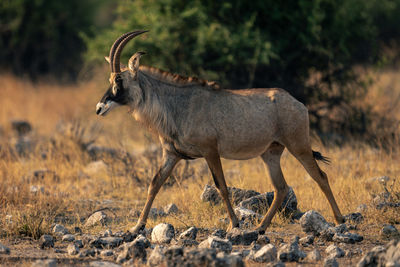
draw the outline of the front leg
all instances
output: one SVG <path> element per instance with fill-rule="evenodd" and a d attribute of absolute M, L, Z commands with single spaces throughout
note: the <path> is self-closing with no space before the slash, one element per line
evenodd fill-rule
<path fill-rule="evenodd" d="M 147 199 L 144 207 L 136 226 L 130 229 L 130 232 L 134 234 L 138 234 L 140 230 L 144 229 L 147 219 L 150 210 L 153 202 L 162 185 L 163 185 L 165 181 L 170 175 L 172 171 L 181 158 L 180 158 L 174 154 L 164 150 L 163 153 L 163 164 L 157 174 L 153 178 L 149 187 L 148 192 Z"/>
<path fill-rule="evenodd" d="M 229 199 L 229 195 L 227 187 L 225 180 L 220 158 L 217 152 L 209 153 L 205 158 L 212 174 L 213 179 L 218 190 L 222 198 L 225 203 L 230 219 L 230 225 L 227 230 L 230 231 L 232 228 L 239 227 L 239 222 L 234 212 Z"/>

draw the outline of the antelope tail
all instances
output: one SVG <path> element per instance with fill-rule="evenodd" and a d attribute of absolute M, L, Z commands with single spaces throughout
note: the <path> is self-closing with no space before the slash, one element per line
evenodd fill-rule
<path fill-rule="evenodd" d="M 316 151 L 312 151 L 314 159 L 320 161 L 321 161 L 326 164 L 330 164 L 331 162 L 330 158 L 323 156 L 320 152 Z"/>

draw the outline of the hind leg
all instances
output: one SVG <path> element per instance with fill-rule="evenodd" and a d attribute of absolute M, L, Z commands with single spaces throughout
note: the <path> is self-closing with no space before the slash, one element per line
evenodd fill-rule
<path fill-rule="evenodd" d="M 335 199 L 328 181 L 327 175 L 321 170 L 313 156 L 312 149 L 308 146 L 302 149 L 290 147 L 288 146 L 288 150 L 299 160 L 309 174 L 317 183 L 327 198 L 333 212 L 336 222 L 339 224 L 344 222 L 344 219 L 339 209 Z"/>
<path fill-rule="evenodd" d="M 274 199 L 271 206 L 256 230 L 261 233 L 265 232 L 266 228 L 270 225 L 272 219 L 276 213 L 278 209 L 282 204 L 284 199 L 287 194 L 289 189 L 287 184 L 285 180 L 281 169 L 280 162 L 281 155 L 284 149 L 284 146 L 278 143 L 274 142 L 269 147 L 261 156 L 269 172 L 272 183 L 275 189 L 275 194 Z"/>

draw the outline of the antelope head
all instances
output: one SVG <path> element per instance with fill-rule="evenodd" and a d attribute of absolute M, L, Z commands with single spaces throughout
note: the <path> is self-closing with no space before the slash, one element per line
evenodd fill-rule
<path fill-rule="evenodd" d="M 142 52 L 137 52 L 129 60 L 128 68 L 124 68 L 121 72 L 120 56 L 124 47 L 128 41 L 141 34 L 148 31 L 134 31 L 123 34 L 115 41 L 110 50 L 109 57 L 107 60 L 110 64 L 111 68 L 111 73 L 109 81 L 110 85 L 108 89 L 96 106 L 96 114 L 102 116 L 106 115 L 109 111 L 118 106 L 123 105 L 134 104 L 140 102 L 141 93 L 138 81 L 137 79 L 139 67 L 139 60 L 142 55 L 146 53 Z"/>

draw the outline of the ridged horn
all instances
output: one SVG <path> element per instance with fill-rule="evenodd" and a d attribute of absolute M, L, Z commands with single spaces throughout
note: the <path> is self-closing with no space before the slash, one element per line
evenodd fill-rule
<path fill-rule="evenodd" d="M 117 48 L 121 41 L 129 35 L 135 33 L 133 32 L 129 32 L 120 36 L 113 44 L 110 50 L 109 55 L 109 61 L 111 68 L 111 72 L 114 72 L 113 63 L 114 59 L 114 55 Z"/>
<path fill-rule="evenodd" d="M 127 33 L 123 35 L 115 41 L 110 51 L 110 53 L 111 71 L 115 73 L 119 73 L 121 72 L 120 67 L 120 56 L 123 49 L 129 40 L 130 40 L 139 35 L 143 33 L 148 32 L 147 30 L 138 30 L 140 31 L 135 31 Z M 112 51 L 114 53 L 111 55 Z"/>

